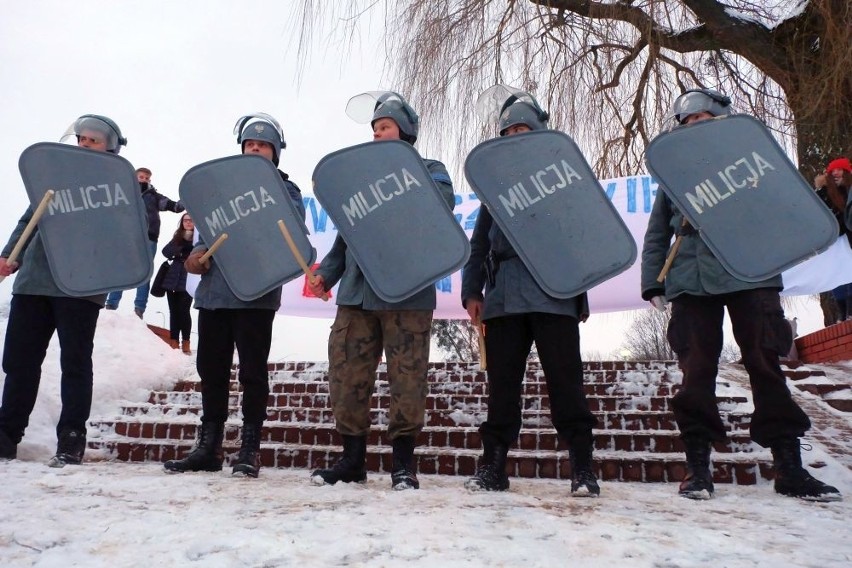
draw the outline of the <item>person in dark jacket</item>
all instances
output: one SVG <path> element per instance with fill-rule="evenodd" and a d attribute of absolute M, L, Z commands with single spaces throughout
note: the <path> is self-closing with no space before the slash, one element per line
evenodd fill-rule
<path fill-rule="evenodd" d="M 683 215 L 663 191 L 658 190 L 644 239 L 641 267 L 642 297 L 658 310 L 665 310 L 668 301 L 673 305 L 667 335 L 683 373 L 682 386 L 671 401 L 686 453 L 687 473 L 679 488 L 679 495 L 692 499 L 709 499 L 715 493 L 710 465 L 711 443 L 725 441 L 726 431 L 718 410 L 715 393 L 719 359 L 723 344 L 723 316 L 727 307 L 735 339 L 741 350 L 743 362 L 752 386 L 754 406 L 750 427 L 751 438 L 759 445 L 771 448 L 776 474 L 774 488 L 779 494 L 817 501 L 841 500 L 838 490 L 814 478 L 801 466 L 800 439 L 811 426 L 809 418 L 792 398 L 779 363 L 779 357 L 787 355 L 792 339 L 791 327 L 785 319 L 779 293 L 783 286 L 780 274 L 760 282 L 746 282 L 730 274 L 713 254 L 698 231 L 684 221 Z M 684 93 L 675 100 L 671 114 L 675 127 L 686 127 L 694 123 L 731 114 L 731 99 L 715 90 L 697 89 Z M 682 239 L 672 264 L 662 282 L 658 280 L 672 246 L 672 238 L 679 234 Z"/>
<path fill-rule="evenodd" d="M 51 273 L 44 243 L 37 227 L 23 250 L 20 262 L 7 263 L 8 258 L 33 215 L 33 208 L 28 208 L 0 254 L 0 275 L 7 277 L 16 272 L 3 353 L 3 369 L 6 374 L 0 410 L 0 460 L 15 458 L 36 401 L 41 375 L 41 367 L 54 331 L 58 336 L 60 349 L 61 383 L 61 410 L 56 429 L 58 440 L 56 454 L 47 464 L 53 467 L 81 464 L 86 446 L 86 424 L 90 415 L 93 392 L 93 366 L 92 357 L 97 319 L 105 300 L 105 294 L 83 297 L 71 297 L 60 290 Z M 120 147 L 128 143 L 113 120 L 99 115 L 83 115 L 74 122 L 63 137 L 76 136 L 78 146 L 92 150 L 119 153 Z"/>
<path fill-rule="evenodd" d="M 852 246 L 852 233 L 847 227 L 845 221 L 845 211 L 849 193 L 850 178 L 852 178 L 852 163 L 846 158 L 837 158 L 829 163 L 824 173 L 817 175 L 814 181 L 814 186 L 817 194 L 834 215 L 839 224 L 839 236 L 846 236 L 846 242 Z M 845 283 L 833 289 L 831 293 L 838 306 L 836 324 L 852 318 L 852 283 Z"/>
<path fill-rule="evenodd" d="M 192 298 L 186 290 L 187 273 L 184 264 L 193 250 L 194 223 L 188 213 L 184 213 L 175 232 L 171 241 L 163 248 L 162 253 L 171 263 L 162 283 L 162 288 L 165 290 L 170 312 L 170 346 L 175 349 L 180 346 L 184 354 L 191 355 L 190 336 L 192 325 L 191 310 Z"/>
<path fill-rule="evenodd" d="M 150 169 L 142 167 L 135 170 L 141 191 L 142 199 L 145 204 L 148 222 L 148 231 L 149 243 L 152 259 L 155 255 L 161 226 L 160 212 L 168 211 L 179 213 L 184 211 L 184 207 L 180 202 L 176 202 L 160 194 L 150 182 L 152 174 Z M 150 282 L 146 282 L 137 288 L 134 303 L 134 312 L 141 320 L 146 309 L 150 290 Z M 123 295 L 123 291 L 113 291 L 108 294 L 105 306 L 106 310 L 116 310 Z"/>
<path fill-rule="evenodd" d="M 488 361 L 488 417 L 480 427 L 483 451 L 476 474 L 464 484 L 471 491 L 506 491 L 509 487 L 506 466 L 508 449 L 518 438 L 522 424 L 521 395 L 528 357 L 535 341 L 547 384 L 552 422 L 560 438 L 567 444 L 572 468 L 571 495 L 581 497 L 596 497 L 601 493 L 593 469 L 593 429 L 597 422 L 588 405 L 583 384 L 583 368 L 580 351 L 579 323 L 589 318 L 589 308 L 586 292 L 569 299 L 557 299 L 543 291 L 493 219 L 487 208 L 482 206 L 479 210 L 471 241 L 471 254 L 463 270 L 461 300 L 475 326 L 485 323 L 485 342 Z M 547 128 L 548 115 L 528 93 L 500 86 L 513 94 L 501 105 L 499 136 L 508 136 Z M 480 97 L 488 98 L 492 88 Z"/>
<path fill-rule="evenodd" d="M 260 297 L 250 301 L 242 301 L 232 292 L 214 257 L 201 263 L 201 258 L 209 247 L 201 238 L 184 264 L 189 273 L 203 275 L 195 293 L 195 305 L 198 310 L 198 341 L 196 366 L 202 382 L 202 415 L 198 442 L 187 458 L 167 461 L 164 465 L 167 472 L 206 471 L 222 470 L 224 425 L 228 417 L 229 386 L 235 346 L 239 356 L 239 381 L 243 387 L 241 447 L 232 471 L 235 476 L 258 477 L 260 466 L 260 442 L 263 423 L 266 419 L 269 390 L 267 364 L 271 345 L 273 321 L 281 302 L 282 286 L 277 287 Z M 278 166 L 280 153 L 286 146 L 280 124 L 272 117 L 262 112 L 239 118 L 234 130 L 243 153 L 263 156 Z M 300 190 L 286 173 L 279 171 L 289 198 L 303 220 L 306 214 Z"/>
<path fill-rule="evenodd" d="M 436 306 L 436 290 L 430 286 L 399 302 L 391 303 L 381 299 L 366 280 L 352 252 L 339 234 L 329 252 L 321 262 L 310 290 L 318 296 L 329 290 L 339 281 L 336 315 L 329 338 L 329 387 L 336 428 L 343 440 L 343 455 L 331 468 L 312 471 L 311 482 L 317 485 L 366 481 L 366 444 L 370 426 L 370 400 L 376 378 L 376 372 L 383 350 L 388 360 L 388 379 L 391 391 L 387 435 L 392 445 L 392 486 L 394 490 L 419 489 L 414 460 L 415 439 L 424 424 L 432 314 Z M 419 116 L 398 93 L 389 92 L 367 93 L 352 98 L 349 104 L 366 99 L 372 110 L 373 141 L 401 140 L 414 145 L 419 131 Z M 444 165 L 440 161 L 424 159 L 424 163 L 451 211 L 455 201 L 452 183 Z"/>

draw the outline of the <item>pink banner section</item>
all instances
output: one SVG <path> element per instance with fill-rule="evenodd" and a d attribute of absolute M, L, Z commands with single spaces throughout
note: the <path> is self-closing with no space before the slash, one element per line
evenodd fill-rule
<path fill-rule="evenodd" d="M 594 314 L 647 308 L 649 304 L 640 298 L 640 270 L 642 245 L 645 231 L 658 187 L 656 182 L 649 176 L 632 176 L 601 181 L 601 186 L 621 216 L 636 241 L 639 254 L 637 261 L 631 268 L 589 291 L 591 309 Z M 852 249 L 844 236 L 826 251 L 784 272 L 784 295 L 808 295 L 830 290 L 842 284 L 852 282 Z M 328 302 L 312 297 L 305 287 L 305 277 L 299 277 L 284 286 L 280 313 L 284 315 L 325 318 L 334 318 L 336 290 L 332 290 L 332 296 Z M 303 198 L 307 212 L 306 223 L 311 233 L 310 241 L 317 250 L 317 259 L 321 260 L 330 248 L 337 234 L 336 228 L 313 196 L 306 194 Z M 437 299 L 436 319 L 467 319 L 468 315 L 460 303 L 461 275 L 460 270 L 436 283 Z M 480 203 L 475 193 L 456 194 L 455 218 L 469 237 L 472 232 Z M 187 286 L 193 290 L 198 281 L 191 274 Z"/>

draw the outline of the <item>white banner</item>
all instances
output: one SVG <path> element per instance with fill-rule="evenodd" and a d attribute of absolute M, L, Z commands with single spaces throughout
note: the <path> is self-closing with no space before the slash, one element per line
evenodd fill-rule
<path fill-rule="evenodd" d="M 649 304 L 641 299 L 640 272 L 642 243 L 657 190 L 657 183 L 648 175 L 601 180 L 602 187 L 636 240 L 639 257 L 630 269 L 590 290 L 589 299 L 592 313 L 612 312 L 646 308 Z M 784 295 L 808 295 L 830 290 L 842 284 L 852 282 L 852 251 L 846 238 L 842 237 L 826 251 L 784 272 Z M 280 314 L 294 316 L 328 318 L 334 318 L 336 289 L 332 289 L 332 296 L 328 303 L 309 295 L 304 277 L 295 279 L 284 286 Z M 336 228 L 313 195 L 304 195 L 303 200 L 307 213 L 306 224 L 311 233 L 310 239 L 317 252 L 317 259 L 321 260 L 329 250 L 337 234 Z M 437 299 L 436 319 L 467 319 L 467 312 L 462 308 L 460 298 L 461 276 L 460 270 L 436 283 Z M 480 203 L 475 193 L 456 194 L 455 218 L 469 237 L 472 233 Z M 198 278 L 191 275 L 187 285 L 193 293 Z"/>

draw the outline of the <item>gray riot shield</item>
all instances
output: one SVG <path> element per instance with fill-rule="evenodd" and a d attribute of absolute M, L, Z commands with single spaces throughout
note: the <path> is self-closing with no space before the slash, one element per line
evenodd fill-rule
<path fill-rule="evenodd" d="M 94 151 L 70 145 L 54 143 L 38 143 L 27 148 L 19 158 L 19 168 L 32 208 L 36 208 L 48 190 L 55 190 L 54 195 L 37 226 L 44 243 L 50 270 L 59 289 L 71 296 L 88 296 L 116 290 L 135 288 L 150 280 L 153 269 L 147 234 L 147 217 L 133 166 L 127 160 L 112 153 Z"/>
<path fill-rule="evenodd" d="M 213 256 L 232 292 L 242 301 L 251 301 L 302 274 L 301 266 L 287 244 L 278 225 L 279 220 L 283 221 L 300 254 L 310 267 L 317 255 L 307 238 L 308 230 L 293 205 L 283 180 L 272 162 L 260 156 L 238 155 L 205 162 L 193 167 L 182 178 L 179 188 L 180 197 L 194 221 L 196 229 L 210 248 L 222 234 L 227 234 L 227 238 Z"/>
<path fill-rule="evenodd" d="M 378 296 L 388 302 L 398 302 L 433 284 L 437 280 L 459 269 L 469 257 L 469 241 L 444 201 L 421 157 L 411 145 L 400 141 L 367 142 L 334 152 L 322 158 L 313 173 L 315 196 L 325 209 L 355 257 L 365 277 Z"/>
<path fill-rule="evenodd" d="M 559 131 L 543 130 L 492 139 L 476 146 L 465 160 L 465 176 L 540 287 L 548 294 L 556 298 L 571 298 L 628 269 L 636 259 L 637 251 L 631 233 L 607 197 L 579 149 L 570 137 Z"/>
<path fill-rule="evenodd" d="M 837 222 L 762 123 L 748 115 L 735 115 L 680 127 L 659 136 L 646 149 L 646 163 L 661 187 L 693 226 L 700 231 L 702 238 L 726 270 L 743 281 L 759 283 L 826 249 L 837 239 L 838 231 Z"/>

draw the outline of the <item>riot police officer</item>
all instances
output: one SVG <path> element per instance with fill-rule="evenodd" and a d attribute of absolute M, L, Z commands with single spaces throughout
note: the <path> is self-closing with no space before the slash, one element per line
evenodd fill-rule
<path fill-rule="evenodd" d="M 583 384 L 583 370 L 580 349 L 579 323 L 590 316 L 586 292 L 568 299 L 555 298 L 544 291 L 537 283 L 485 206 L 479 210 L 471 241 L 471 255 L 463 270 L 461 300 L 474 324 L 485 323 L 485 344 L 488 357 L 488 417 L 480 427 L 483 451 L 476 474 L 465 483 L 469 490 L 505 491 L 510 485 L 505 469 L 508 451 L 519 435 L 522 423 L 521 394 L 528 356 L 535 341 L 546 380 L 553 424 L 560 438 L 568 445 L 572 472 L 571 493 L 575 496 L 599 496 L 600 490 L 593 469 L 593 429 L 597 422 L 588 406 Z M 499 135 L 506 136 L 546 129 L 549 116 L 529 93 L 498 84 L 479 96 L 478 106 L 496 103 L 499 110 Z"/>
<path fill-rule="evenodd" d="M 726 439 L 725 429 L 718 412 L 715 391 L 719 357 L 723 346 L 723 316 L 726 307 L 751 382 L 755 408 L 750 427 L 752 439 L 762 446 L 771 448 L 776 473 L 775 492 L 810 500 L 827 501 L 841 499 L 838 490 L 815 479 L 802 467 L 799 438 L 810 428 L 810 420 L 792 398 L 779 364 L 779 357 L 787 354 L 792 341 L 792 333 L 784 317 L 779 295 L 783 286 L 780 275 L 756 282 L 746 282 L 730 274 L 713 254 L 698 232 L 685 221 L 682 214 L 663 191 L 658 191 L 644 239 L 641 271 L 642 297 L 662 311 L 671 301 L 672 311 L 667 336 L 683 372 L 682 386 L 672 400 L 675 417 L 685 446 L 687 473 L 679 488 L 679 495 L 692 499 L 709 499 L 714 491 L 710 462 L 711 443 Z M 731 98 L 712 89 L 694 89 L 686 92 L 676 99 L 670 114 L 671 125 L 676 128 L 731 114 Z M 681 244 L 662 283 L 658 280 L 675 236 L 681 236 Z"/>

